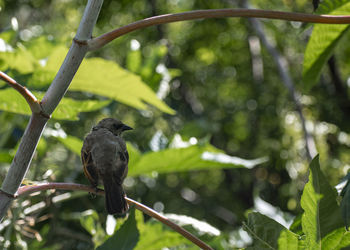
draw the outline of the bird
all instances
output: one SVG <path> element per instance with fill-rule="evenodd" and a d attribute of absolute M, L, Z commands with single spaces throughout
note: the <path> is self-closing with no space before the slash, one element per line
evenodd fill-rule
<path fill-rule="evenodd" d="M 84 173 L 92 185 L 97 189 L 98 184 L 103 184 L 105 192 L 105 201 L 106 209 L 108 214 L 125 214 L 128 209 L 128 205 L 125 199 L 125 193 L 122 184 L 128 172 L 128 166 L 129 156 L 125 142 L 121 136 L 122 132 L 133 129 L 119 120 L 114 118 L 104 118 L 96 126 L 92 127 L 91 132 L 85 137 L 82 148 L 81 155 Z"/>

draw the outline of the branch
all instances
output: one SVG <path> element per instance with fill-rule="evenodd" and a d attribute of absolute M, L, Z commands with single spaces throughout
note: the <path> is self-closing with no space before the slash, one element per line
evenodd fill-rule
<path fill-rule="evenodd" d="M 87 4 L 81 21 L 75 37 L 68 53 L 60 69 L 41 102 L 42 114 L 33 113 L 22 138 L 18 149 L 7 174 L 1 186 L 0 193 L 0 221 L 3 218 L 24 177 L 29 168 L 35 150 L 44 128 L 50 116 L 57 106 L 67 90 L 73 78 L 88 50 L 86 41 L 91 38 L 93 28 L 94 28 L 103 0 L 89 0 Z"/>
<path fill-rule="evenodd" d="M 6 82 L 12 87 L 20 93 L 25 99 L 30 107 L 30 108 L 33 113 L 39 113 L 41 112 L 41 108 L 40 103 L 37 99 L 27 88 L 16 82 L 16 81 L 6 74 L 4 72 L 0 71 L 0 78 Z"/>
<path fill-rule="evenodd" d="M 94 27 L 103 2 L 103 0 L 89 0 L 75 37 L 73 40 L 73 43 L 64 61 L 57 74 L 46 93 L 42 100 L 42 107 L 46 114 L 50 114 L 53 112 L 65 94 L 73 78 L 86 54 L 88 50 L 87 41 L 92 37 L 92 31 Z"/>
<path fill-rule="evenodd" d="M 164 216 L 152 209 L 130 198 L 125 197 L 129 205 L 134 205 L 137 209 L 154 218 L 158 220 L 162 223 L 168 226 L 179 233 L 198 246 L 202 249 L 212 249 L 212 248 L 192 234 L 183 228 L 174 223 Z M 18 193 L 17 197 L 23 197 L 32 193 L 36 192 L 50 189 L 73 190 L 79 190 L 97 194 L 100 195 L 104 195 L 104 191 L 100 189 L 97 190 L 97 193 L 95 187 L 80 184 L 70 183 L 44 183 L 42 184 L 23 186 L 18 189 Z"/>
<path fill-rule="evenodd" d="M 151 26 L 174 22 L 181 21 L 198 19 L 209 18 L 238 17 L 247 17 L 264 18 L 303 22 L 331 24 L 350 24 L 350 16 L 317 15 L 311 14 L 287 12 L 252 9 L 213 9 L 209 10 L 199 10 L 173 14 L 168 14 L 156 16 L 140 20 L 109 32 L 88 41 L 89 50 L 95 50 L 102 47 L 108 43 L 121 36 L 136 30 Z"/>

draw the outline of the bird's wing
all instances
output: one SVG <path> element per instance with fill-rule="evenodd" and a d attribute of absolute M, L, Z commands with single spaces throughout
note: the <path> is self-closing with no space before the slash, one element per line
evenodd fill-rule
<path fill-rule="evenodd" d="M 96 187 L 98 184 L 98 175 L 97 171 L 96 166 L 92 158 L 91 149 L 91 135 L 89 135 L 85 138 L 81 152 L 81 156 L 83 167 L 84 173 L 87 178 L 88 178 L 92 185 Z"/>

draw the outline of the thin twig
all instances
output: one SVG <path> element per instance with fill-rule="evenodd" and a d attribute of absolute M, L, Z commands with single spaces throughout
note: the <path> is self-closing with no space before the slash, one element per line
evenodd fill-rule
<path fill-rule="evenodd" d="M 331 24 L 350 24 L 350 16 L 319 15 L 309 14 L 303 13 L 287 12 L 252 9 L 212 9 L 210 10 L 199 10 L 173 14 L 168 14 L 156 16 L 137 21 L 104 34 L 91 40 L 88 42 L 89 50 L 95 50 L 102 47 L 108 43 L 121 36 L 130 32 L 143 28 L 173 22 L 198 19 L 209 18 L 238 17 L 245 17 L 264 18 L 303 22 Z"/>
<path fill-rule="evenodd" d="M 195 236 L 183 228 L 179 226 L 154 210 L 130 198 L 125 197 L 129 205 L 133 205 L 139 210 L 163 223 L 179 233 L 198 246 L 203 249 L 212 249 L 212 248 Z M 85 191 L 96 194 L 100 195 L 104 195 L 104 191 L 100 189 L 96 190 L 95 187 L 79 184 L 71 183 L 42 183 L 39 184 L 23 186 L 18 189 L 17 197 L 22 197 L 30 194 L 35 192 L 42 191 L 50 189 L 77 190 Z"/>
<path fill-rule="evenodd" d="M 34 113 L 40 113 L 41 111 L 41 107 L 39 102 L 32 92 L 31 94 L 31 92 L 28 89 L 17 82 L 12 78 L 6 74 L 4 72 L 0 71 L 0 78 L 6 82 L 12 87 L 20 93 L 25 99 L 30 107 L 31 111 Z"/>

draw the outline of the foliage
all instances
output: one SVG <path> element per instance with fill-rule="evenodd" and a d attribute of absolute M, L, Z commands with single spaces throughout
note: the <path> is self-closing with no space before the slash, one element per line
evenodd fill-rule
<path fill-rule="evenodd" d="M 225 18 L 182 22 L 147 28 L 121 37 L 101 50 L 91 52 L 83 62 L 67 92 L 46 127 L 27 175 L 26 183 L 50 181 L 88 183 L 83 174 L 79 157 L 82 139 L 100 119 L 108 116 L 117 117 L 135 129 L 125 134 L 130 157 L 129 175 L 123 184 L 129 196 L 181 222 L 186 229 L 216 249 L 248 248 L 253 249 L 341 249 L 350 245 L 349 233 L 345 229 L 341 216 L 348 227 L 349 221 L 349 185 L 347 181 L 340 197 L 333 188 L 349 170 L 350 154 L 348 79 L 350 74 L 350 53 L 348 25 L 314 25 L 310 37 L 303 24 L 274 20 L 264 20 L 265 33 L 285 58 L 296 89 L 299 93 L 307 129 L 314 136 L 320 156 L 308 164 L 302 128 L 294 104 L 282 83 L 272 59 L 253 32 L 247 19 Z M 111 249 L 111 245 L 125 246 L 124 249 L 195 249 L 192 243 L 167 227 L 132 208 L 126 218 L 117 218 L 106 215 L 103 198 L 80 192 L 64 192 L 49 190 L 38 195 L 15 200 L 8 217 L 0 224 L 0 245 L 8 249 Z M 40 100 L 43 96 L 61 64 L 79 23 L 86 1 L 0 1 L 0 69 L 31 90 Z M 238 8 L 233 1 L 119 1 L 105 0 L 94 34 L 96 36 L 136 20 L 159 14 L 172 13 L 197 9 Z M 30 111 L 25 102 L 17 92 L 0 81 L 0 176 L 3 180 L 25 129 Z M 269 1 L 253 0 L 252 4 L 259 8 L 309 13 L 313 10 L 311 1 Z M 348 1 L 321 1 L 316 13 L 329 14 L 350 14 Z M 265 206 L 259 205 L 257 198 L 266 201 Z M 214 229 L 215 234 L 204 231 L 206 227 Z M 271 207 L 280 212 L 268 213 Z"/>
<path fill-rule="evenodd" d="M 304 55 L 303 76 L 303 80 L 309 90 L 318 80 L 321 73 L 321 70 L 332 54 L 339 41 L 344 35 L 348 29 L 348 25 L 326 25 L 316 24 L 313 28 L 312 34 L 309 41 Z M 335 8 L 333 8 L 326 14 L 335 15 L 345 15 L 350 12 L 350 3 L 344 1 L 344 2 Z M 325 6 L 324 2 L 321 6 Z"/>
<path fill-rule="evenodd" d="M 310 165 L 309 181 L 305 186 L 301 200 L 301 205 L 304 210 L 301 221 L 302 227 L 302 231 L 297 234 L 290 231 L 275 221 L 259 213 L 250 213 L 248 217 L 248 222 L 245 226 L 245 230 L 251 234 L 256 240 L 251 248 L 254 249 L 263 249 L 267 248 L 272 249 L 340 249 L 350 245 L 350 234 L 345 230 L 340 217 L 339 207 L 336 202 L 337 195 L 335 191 L 329 184 L 320 169 L 318 156 L 313 159 Z M 300 219 L 296 216 L 296 220 Z"/>

